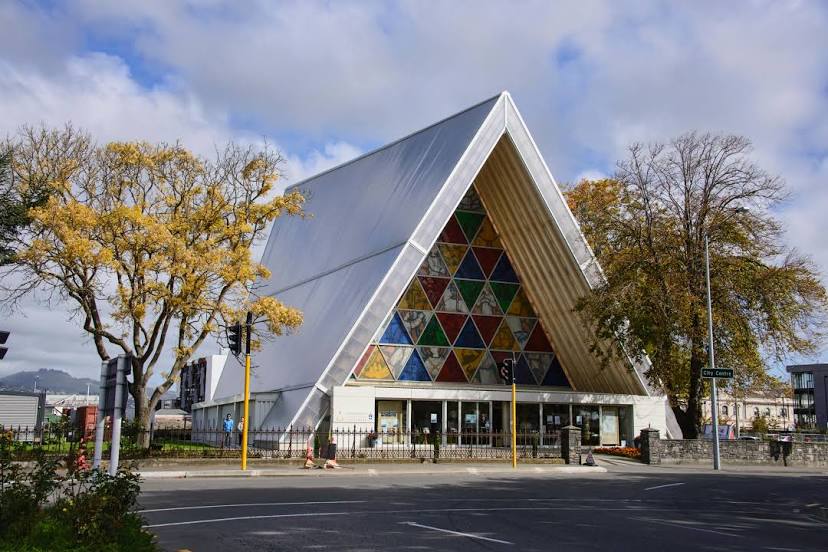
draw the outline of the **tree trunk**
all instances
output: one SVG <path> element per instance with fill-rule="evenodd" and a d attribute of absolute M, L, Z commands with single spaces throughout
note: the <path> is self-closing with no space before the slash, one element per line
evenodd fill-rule
<path fill-rule="evenodd" d="M 704 341 L 703 326 L 697 313 L 693 316 L 690 346 L 691 355 L 690 360 L 690 376 L 687 397 L 686 419 L 682 429 L 685 438 L 697 439 L 702 432 L 702 410 L 701 406 L 703 385 L 702 370 L 706 363 L 706 352 L 703 345 Z"/>
<path fill-rule="evenodd" d="M 135 413 L 135 418 L 138 428 L 138 433 L 136 437 L 136 441 L 138 446 L 143 449 L 148 449 L 150 445 L 150 409 L 148 404 L 145 386 L 138 383 L 133 385 L 132 393 L 135 403 L 134 407 Z"/>

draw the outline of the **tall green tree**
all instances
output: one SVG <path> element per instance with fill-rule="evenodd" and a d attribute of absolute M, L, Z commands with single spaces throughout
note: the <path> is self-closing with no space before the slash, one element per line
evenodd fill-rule
<path fill-rule="evenodd" d="M 819 275 L 808 257 L 784 245 L 783 228 L 772 212 L 786 197 L 784 180 L 761 169 L 751 158 L 751 142 L 740 136 L 688 133 L 665 144 L 633 145 L 612 179 L 581 182 L 567 191 L 567 200 L 605 271 L 606 284 L 580 300 L 578 308 L 596 329 L 596 353 L 606 355 L 598 344 L 617 338 L 625 350 L 649 355 L 652 365 L 647 377 L 665 389 L 685 437 L 697 437 L 702 425 L 701 405 L 706 383 L 700 373 L 708 361 L 704 247 L 706 235 L 710 245 L 710 268 L 717 366 L 733 368 L 743 381 L 763 380 L 770 361 L 780 361 L 790 353 L 813 354 L 823 341 L 828 300 Z"/>

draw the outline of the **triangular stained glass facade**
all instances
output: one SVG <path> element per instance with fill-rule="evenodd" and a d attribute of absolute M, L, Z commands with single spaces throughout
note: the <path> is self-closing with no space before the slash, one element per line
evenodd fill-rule
<path fill-rule="evenodd" d="M 353 376 L 359 380 L 387 380 L 460 384 L 495 385 L 503 383 L 498 376 L 496 363 L 513 356 L 517 359 L 516 374 L 518 384 L 570 387 L 564 372 L 494 226 L 473 186 L 459 204 L 398 303 L 357 365 Z"/>

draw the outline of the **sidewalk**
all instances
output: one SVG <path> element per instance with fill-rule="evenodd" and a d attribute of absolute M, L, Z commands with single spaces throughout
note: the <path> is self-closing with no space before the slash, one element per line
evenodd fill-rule
<path fill-rule="evenodd" d="M 359 463 L 350 465 L 344 464 L 336 469 L 304 469 L 300 466 L 290 465 L 268 468 L 250 467 L 245 471 L 241 471 L 239 467 L 232 468 L 206 469 L 202 466 L 191 466 L 183 465 L 166 468 L 152 468 L 140 470 L 138 474 L 145 480 L 193 478 L 238 478 L 261 477 L 334 477 L 347 475 L 354 476 L 376 477 L 386 475 L 490 475 L 494 474 L 549 475 L 590 475 L 607 473 L 606 469 L 599 466 L 592 467 L 568 465 L 519 465 L 515 470 L 508 464 L 461 464 L 457 463 L 435 464 L 394 464 L 390 463 L 374 464 Z"/>
<path fill-rule="evenodd" d="M 791 466 L 779 466 L 771 465 L 722 463 L 719 472 L 713 471 L 712 462 L 698 462 L 664 463 L 652 465 L 643 464 L 636 460 L 616 456 L 595 454 L 595 460 L 599 465 L 607 467 L 609 472 L 643 472 L 652 473 L 665 472 L 688 473 L 711 473 L 745 475 L 807 475 L 828 476 L 828 467 Z"/>

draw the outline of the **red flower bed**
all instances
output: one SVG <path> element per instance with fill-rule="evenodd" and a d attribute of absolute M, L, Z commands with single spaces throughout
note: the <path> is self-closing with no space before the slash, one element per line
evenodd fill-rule
<path fill-rule="evenodd" d="M 603 447 L 601 448 L 596 448 L 592 449 L 592 452 L 598 454 L 604 454 L 636 459 L 640 459 L 641 454 L 639 449 L 632 447 Z"/>

